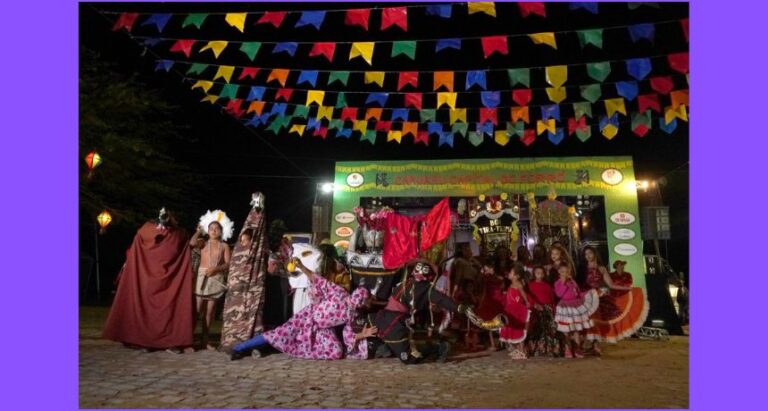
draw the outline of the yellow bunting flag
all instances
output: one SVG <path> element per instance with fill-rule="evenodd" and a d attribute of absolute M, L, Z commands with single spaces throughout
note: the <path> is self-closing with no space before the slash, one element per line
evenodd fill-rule
<path fill-rule="evenodd" d="M 368 121 L 366 120 L 357 120 L 353 121 L 353 130 L 361 132 L 364 135 L 367 129 Z"/>
<path fill-rule="evenodd" d="M 223 78 L 228 84 L 234 71 L 234 67 L 232 66 L 219 66 L 217 71 L 213 79 L 214 81 L 218 79 L 219 78 Z"/>
<path fill-rule="evenodd" d="M 545 89 L 550 100 L 555 103 L 560 103 L 566 99 L 567 95 L 565 87 L 549 87 Z"/>
<path fill-rule="evenodd" d="M 665 108 L 664 118 L 665 124 L 669 124 L 673 119 L 678 118 L 686 122 L 688 121 L 687 110 L 685 105 L 680 105 L 677 107 L 669 106 Z"/>
<path fill-rule="evenodd" d="M 415 138 L 416 138 L 418 131 L 418 127 L 419 123 L 417 122 L 404 122 L 402 126 L 402 133 L 403 135 L 410 134 Z"/>
<path fill-rule="evenodd" d="M 252 101 L 249 106 L 246 112 L 247 114 L 253 112 L 254 112 L 258 115 L 261 115 L 263 110 L 266 103 L 263 101 Z"/>
<path fill-rule="evenodd" d="M 510 140 L 509 136 L 506 130 L 496 130 L 494 134 L 494 141 L 498 144 L 502 146 L 505 146 Z"/>
<path fill-rule="evenodd" d="M 618 132 L 618 127 L 610 123 L 606 125 L 601 129 L 601 133 L 609 140 L 610 140 L 616 136 Z"/>
<path fill-rule="evenodd" d="M 441 71 L 437 72 L 434 72 L 434 90 L 438 90 L 442 86 L 446 87 L 447 91 L 453 91 L 454 72 L 450 71 Z"/>
<path fill-rule="evenodd" d="M 624 115 L 628 114 L 626 111 L 624 99 L 619 97 L 620 98 L 608 99 L 604 101 L 606 112 L 608 117 L 612 116 L 616 111 Z"/>
<path fill-rule="evenodd" d="M 302 124 L 295 124 L 290 128 L 289 133 L 293 133 L 295 132 L 299 134 L 299 136 L 302 136 L 304 133 L 306 125 Z"/>
<path fill-rule="evenodd" d="M 209 41 L 205 46 L 200 49 L 200 53 L 201 52 L 211 49 L 217 59 L 221 53 L 226 47 L 229 43 L 226 41 Z"/>
<path fill-rule="evenodd" d="M 317 113 L 316 117 L 319 119 L 323 119 L 324 118 L 328 120 L 328 121 L 332 120 L 334 107 L 332 106 L 320 106 Z"/>
<path fill-rule="evenodd" d="M 450 124 L 453 124 L 459 121 L 466 123 L 467 122 L 466 118 L 467 110 L 464 108 L 460 109 L 453 109 L 449 110 Z"/>
<path fill-rule="evenodd" d="M 560 87 L 567 81 L 568 73 L 568 67 L 565 65 L 560 65 L 558 66 L 549 66 L 545 68 L 545 76 L 548 83 L 554 87 Z"/>
<path fill-rule="evenodd" d="M 216 101 L 219 99 L 219 96 L 215 95 L 207 95 L 200 101 L 203 102 L 208 102 L 212 104 L 217 102 Z"/>
<path fill-rule="evenodd" d="M 545 44 L 557 50 L 557 46 L 554 32 L 545 32 L 543 33 L 536 33 L 528 35 L 535 44 Z"/>
<path fill-rule="evenodd" d="M 324 98 L 324 95 L 325 91 L 321 90 L 308 90 L 307 95 L 306 105 L 308 106 L 312 103 L 316 103 L 321 106 L 323 102 Z"/>
<path fill-rule="evenodd" d="M 672 107 L 676 108 L 680 105 L 684 105 L 689 106 L 689 90 L 677 90 L 670 93 L 671 103 Z"/>
<path fill-rule="evenodd" d="M 396 141 L 398 144 L 401 143 L 402 136 L 402 132 L 397 130 L 389 130 L 387 136 L 387 142 L 392 141 Z"/>
<path fill-rule="evenodd" d="M 545 131 L 548 131 L 555 135 L 556 131 L 556 123 L 555 119 L 549 118 L 551 119 L 545 120 L 547 121 L 537 120 L 537 134 L 540 135 Z"/>
<path fill-rule="evenodd" d="M 225 21 L 232 26 L 238 29 L 239 31 L 244 32 L 244 27 L 247 13 L 227 13 L 225 17 Z"/>
<path fill-rule="evenodd" d="M 451 108 L 455 108 L 457 96 L 457 93 L 451 92 L 438 92 L 437 95 L 437 108 L 440 108 L 444 104 L 448 105 Z"/>
<path fill-rule="evenodd" d="M 372 55 L 374 50 L 375 42 L 353 42 L 350 52 L 349 61 L 355 57 L 361 57 L 370 65 L 372 65 Z"/>
<path fill-rule="evenodd" d="M 377 84 L 381 87 L 385 86 L 384 85 L 385 72 L 376 72 L 366 71 L 364 77 L 365 84 L 369 84 L 373 83 Z"/>
<path fill-rule="evenodd" d="M 496 17 L 495 2 L 467 2 L 468 10 L 468 14 L 473 14 L 482 12 L 483 13 Z"/>
<path fill-rule="evenodd" d="M 527 124 L 529 123 L 529 106 L 523 106 L 521 107 L 511 107 L 511 118 L 513 122 L 517 121 L 522 120 Z"/>
<path fill-rule="evenodd" d="M 268 77 L 267 82 L 269 82 L 273 80 L 277 80 L 282 86 L 285 86 L 289 72 L 289 70 L 285 69 L 273 69 Z"/>
<path fill-rule="evenodd" d="M 202 88 L 204 92 L 208 92 L 211 87 L 213 86 L 213 82 L 212 81 L 198 80 L 191 88 L 191 89 Z"/>

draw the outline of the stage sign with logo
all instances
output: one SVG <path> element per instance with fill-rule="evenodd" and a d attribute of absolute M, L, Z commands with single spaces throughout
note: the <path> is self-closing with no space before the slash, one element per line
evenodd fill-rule
<path fill-rule="evenodd" d="M 636 284 L 644 287 L 644 272 L 635 176 L 631 157 L 576 157 L 406 161 L 340 162 L 336 164 L 332 227 L 332 242 L 341 245 L 348 243 L 350 229 L 357 227 L 352 217 L 353 209 L 359 206 L 362 197 L 472 197 L 499 191 L 522 194 L 532 192 L 538 196 L 546 196 L 551 188 L 555 189 L 558 196 L 587 195 L 604 197 L 605 202 L 607 237 L 610 262 L 621 259 L 628 262 L 626 270 L 632 273 Z"/>

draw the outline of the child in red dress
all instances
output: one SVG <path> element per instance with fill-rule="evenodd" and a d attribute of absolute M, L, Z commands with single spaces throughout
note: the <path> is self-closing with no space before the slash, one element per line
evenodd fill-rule
<path fill-rule="evenodd" d="M 528 344 L 529 354 L 534 356 L 547 355 L 555 355 L 558 351 L 558 342 L 557 327 L 554 321 L 555 305 L 555 297 L 553 288 L 546 280 L 547 273 L 543 266 L 539 265 L 533 268 L 533 272 L 534 280 L 528 284 L 528 293 L 530 302 L 532 306 L 532 317 L 531 321 L 530 334 L 528 338 Z"/>
<path fill-rule="evenodd" d="M 530 315 L 528 298 L 525 289 L 524 279 L 526 275 L 524 266 L 515 263 L 514 269 L 509 273 L 510 286 L 506 289 L 504 311 L 508 321 L 502 329 L 500 333 L 500 341 L 507 344 L 510 351 L 509 355 L 514 359 L 526 359 L 527 355 L 523 343 L 527 336 L 527 331 Z"/>
<path fill-rule="evenodd" d="M 573 277 L 573 272 L 569 263 L 563 262 L 558 267 L 559 277 L 554 286 L 555 293 L 559 300 L 556 309 L 555 319 L 558 330 L 566 335 L 565 358 L 583 358 L 581 331 L 587 330 L 593 326 L 591 315 L 598 309 L 599 299 L 597 291 L 591 288 L 583 294 Z"/>

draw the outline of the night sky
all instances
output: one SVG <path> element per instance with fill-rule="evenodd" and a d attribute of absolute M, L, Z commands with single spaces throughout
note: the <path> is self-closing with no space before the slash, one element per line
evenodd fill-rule
<path fill-rule="evenodd" d="M 584 143 L 569 135 L 556 147 L 542 135 L 528 148 L 514 137 L 504 148 L 489 140 L 476 148 L 457 135 L 454 147 L 437 147 L 437 137 L 431 137 L 430 146 L 414 145 L 412 137 L 404 137 L 402 144 L 387 143 L 381 134 L 375 145 L 352 139 L 322 138 L 272 133 L 250 127 L 222 112 L 221 107 L 201 102 L 201 90 L 192 91 L 177 72 L 154 72 L 156 57 L 124 31 L 110 31 L 116 14 L 100 14 L 95 10 L 183 13 L 172 18 L 161 35 L 153 26 L 139 26 L 146 16 L 141 17 L 131 33 L 140 36 L 258 41 L 372 41 L 447 38 L 573 30 L 675 20 L 688 17 L 688 3 L 660 3 L 659 8 L 643 7 L 630 11 L 625 3 L 601 3 L 599 14 L 568 10 L 568 3 L 547 4 L 547 18 L 533 16 L 522 19 L 515 3 L 496 3 L 497 19 L 482 14 L 468 15 L 463 7 L 454 7 L 451 20 L 425 16 L 421 8 L 410 9 L 407 34 L 396 28 L 380 31 L 380 12 L 371 12 L 370 30 L 344 25 L 344 13 L 327 13 L 320 32 L 311 27 L 293 28 L 299 14 L 289 14 L 279 30 L 270 25 L 254 25 L 256 18 L 249 15 L 244 34 L 224 24 L 222 16 L 210 16 L 201 29 L 180 27 L 186 12 L 227 12 L 273 10 L 326 10 L 370 7 L 375 3 L 273 3 L 80 3 L 80 46 L 96 51 L 104 61 L 115 62 L 122 73 L 136 73 L 147 86 L 159 90 L 168 101 L 181 107 L 184 116 L 173 121 L 184 124 L 197 143 L 175 148 L 177 161 L 188 164 L 208 179 L 213 188 L 196 200 L 207 208 L 223 208 L 240 226 L 247 212 L 251 191 L 265 192 L 269 219 L 283 218 L 291 231 L 309 231 L 311 227 L 311 207 L 316 183 L 333 179 L 334 161 L 446 159 L 512 157 L 633 155 L 637 178 L 666 178 L 669 184 L 661 189 L 665 203 L 671 207 L 673 240 L 669 242 L 670 260 L 678 272 L 688 270 L 688 123 L 678 121 L 678 129 L 670 135 L 660 131 L 655 117 L 653 129 L 642 139 L 631 132 L 627 116 L 614 140 L 606 140 L 594 126 L 591 139 Z M 198 54 L 199 44 L 195 46 L 191 60 L 210 63 L 296 69 L 414 71 L 532 67 L 645 57 L 689 50 L 678 24 L 658 24 L 654 43 L 632 43 L 624 29 L 604 32 L 604 48 L 580 47 L 574 34 L 558 38 L 558 50 L 532 44 L 528 38 L 509 39 L 510 55 L 484 58 L 478 41 L 463 41 L 462 51 L 450 50 L 434 53 L 434 43 L 418 43 L 416 61 L 402 56 L 389 58 L 389 45 L 377 46 L 372 67 L 359 58 L 348 62 L 349 45 L 338 45 L 332 65 L 323 58 L 307 57 L 310 45 L 301 45 L 293 58 L 284 53 L 271 55 L 271 45 L 264 45 L 252 64 L 233 44 L 215 61 L 211 52 Z M 103 280 L 110 282 L 122 263 L 122 255 L 137 227 L 117 227 L 101 239 Z M 568 84 L 594 84 L 581 67 L 569 70 Z M 488 77 L 488 90 L 510 89 L 504 73 Z M 91 231 L 81 228 L 81 254 L 92 254 Z M 184 60 L 183 54 L 167 52 L 171 42 L 151 49 L 163 58 Z M 616 63 L 606 83 L 629 79 L 622 67 Z M 382 91 L 379 87 L 358 83 L 351 78 L 346 90 Z M 673 74 L 655 59 L 651 76 Z M 420 77 L 420 91 L 431 92 L 431 77 Z M 544 92 L 538 89 L 531 104 L 548 104 Z M 343 90 L 339 83 L 326 87 L 321 73 L 317 89 Z M 688 89 L 684 76 L 674 75 L 676 89 Z M 603 86 L 603 98 L 616 97 L 614 87 Z M 532 72 L 532 87 L 542 87 L 540 73 Z M 569 97 L 563 104 L 583 100 L 570 88 Z M 383 91 L 396 91 L 396 80 L 388 79 Z M 463 90 L 464 74 L 456 74 L 457 91 Z M 512 105 L 507 92 L 503 94 L 501 106 Z M 640 95 L 649 91 L 647 82 L 641 82 Z M 189 210 L 190 215 L 201 215 L 206 209 Z M 350 105 L 361 105 L 350 95 L 346 95 Z M 197 221 L 182 221 L 191 230 Z M 592 110 L 601 115 L 600 101 Z M 633 112 L 637 103 L 628 103 L 627 109 Z M 155 216 L 157 210 L 147 210 L 147 217 Z M 286 87 L 293 87 L 295 80 L 291 76 Z M 294 88 L 313 88 L 305 84 Z M 265 85 L 262 79 L 253 84 Z"/>

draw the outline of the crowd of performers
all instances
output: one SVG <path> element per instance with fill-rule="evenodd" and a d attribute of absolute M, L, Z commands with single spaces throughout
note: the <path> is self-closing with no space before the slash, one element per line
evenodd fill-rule
<path fill-rule="evenodd" d="M 642 288 L 632 287 L 632 275 L 624 271 L 625 261 L 613 261 L 611 273 L 592 247 L 584 247 L 578 268 L 565 248 L 556 243 L 548 248 L 535 244 L 531 253 L 522 245 L 515 252 L 500 246 L 490 258 L 475 257 L 468 243 L 458 244 L 455 255 L 439 266 L 422 257 L 407 262 L 402 280 L 394 286 L 388 301 L 378 301 L 366 287 L 355 287 L 332 245 L 294 247 L 278 228 L 267 230 L 263 194 L 253 194 L 252 207 L 232 250 L 226 242 L 234 233 L 232 221 L 220 210 L 204 215 L 191 239 L 176 224 L 172 214 L 162 209 L 159 217 L 139 228 L 118 279 L 118 289 L 104 329 L 104 337 L 135 348 L 149 350 L 166 349 L 176 353 L 193 351 L 193 335 L 198 317 L 202 324 L 201 349 L 215 349 L 208 336 L 218 303 L 223 300 L 221 339 L 218 349 L 233 359 L 261 356 L 267 346 L 297 358 L 331 360 L 345 358 L 363 359 L 395 356 L 408 365 L 431 359 L 444 361 L 450 356 L 450 337 L 458 336 L 466 351 L 507 349 L 512 359 L 524 359 L 533 356 L 579 358 L 587 354 L 600 355 L 600 342 L 614 343 L 633 334 L 644 322 L 649 307 Z M 284 299 L 271 329 L 265 328 L 265 298 L 269 287 Z M 427 339 L 414 338 L 416 329 L 426 329 Z"/>

